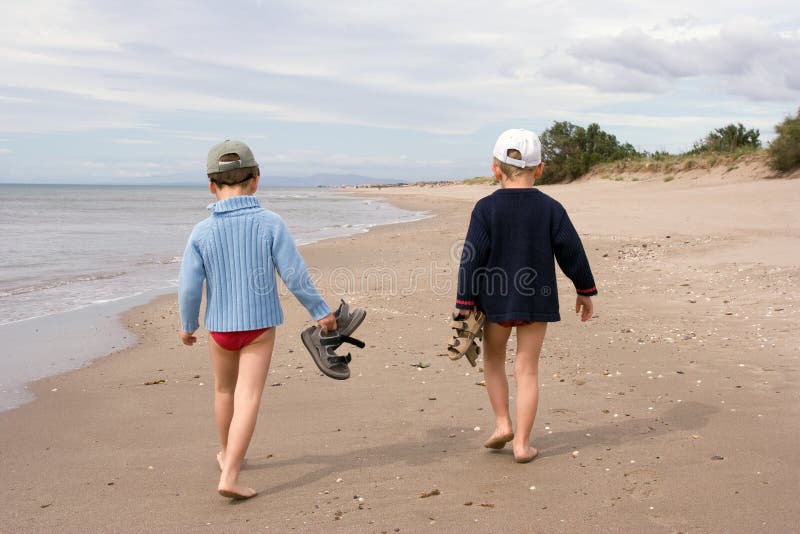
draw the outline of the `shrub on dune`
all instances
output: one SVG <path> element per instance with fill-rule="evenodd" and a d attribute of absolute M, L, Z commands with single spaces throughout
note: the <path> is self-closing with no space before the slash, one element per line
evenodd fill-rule
<path fill-rule="evenodd" d="M 768 149 L 770 165 L 773 169 L 780 171 L 788 171 L 800 166 L 800 110 L 799 108 L 796 117 L 788 117 L 780 124 L 775 127 L 777 137 L 773 140 Z"/>

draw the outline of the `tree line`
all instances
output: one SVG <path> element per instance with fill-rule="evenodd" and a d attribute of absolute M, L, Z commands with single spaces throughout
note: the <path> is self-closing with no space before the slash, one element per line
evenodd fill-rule
<path fill-rule="evenodd" d="M 639 151 L 629 143 L 622 143 L 613 135 L 602 130 L 595 122 L 585 128 L 566 121 L 556 122 L 540 136 L 545 167 L 541 182 L 545 184 L 571 181 L 588 172 L 595 164 L 620 160 L 652 157 L 656 159 L 666 156 L 666 152 L 653 152 Z M 743 124 L 739 123 L 716 128 L 695 143 L 687 154 L 716 153 L 732 153 L 742 150 L 755 150 L 762 146 L 759 129 L 746 128 Z M 790 116 L 774 128 L 778 136 L 768 146 L 769 165 L 777 171 L 788 171 L 800 166 L 800 108 L 795 117 Z"/>

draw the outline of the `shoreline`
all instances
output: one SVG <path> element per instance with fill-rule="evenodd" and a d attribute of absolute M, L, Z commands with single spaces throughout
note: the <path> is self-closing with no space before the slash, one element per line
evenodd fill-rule
<path fill-rule="evenodd" d="M 0 358 L 0 413 L 17 408 L 36 399 L 30 387 L 37 381 L 80 369 L 93 361 L 110 356 L 120 351 L 134 347 L 138 340 L 124 325 L 123 316 L 132 309 L 147 305 L 163 295 L 170 294 L 171 289 L 165 288 L 106 303 L 98 304 L 58 313 L 14 322 L 0 326 L 6 347 L 14 347 L 14 358 Z M 55 358 L 51 356 L 53 346 L 57 346 L 60 356 Z M 19 362 L 25 362 L 23 368 L 19 368 Z"/>
<path fill-rule="evenodd" d="M 282 299 L 287 321 L 280 329 L 261 413 L 242 476 L 263 495 L 235 506 L 216 495 L 216 438 L 212 415 L 212 378 L 202 330 L 198 347 L 182 347 L 177 337 L 174 300 L 169 295 L 133 310 L 124 319 L 140 340 L 137 345 L 72 372 L 36 382 L 39 399 L 0 415 L 0 467 L 10 480 L 1 491 L 7 505 L 0 514 L 7 529 L 27 531 L 171 531 L 276 529 L 309 532 L 459 530 L 467 532 L 603 530 L 681 532 L 790 530 L 800 519 L 794 500 L 800 455 L 792 445 L 800 427 L 800 353 L 788 333 L 800 326 L 800 308 L 789 291 L 800 279 L 797 257 L 773 255 L 742 261 L 754 247 L 798 239 L 798 230 L 781 219 L 800 185 L 772 183 L 742 188 L 703 189 L 705 196 L 660 185 L 623 189 L 616 183 L 543 190 L 564 203 L 582 237 L 600 289 L 594 321 L 582 325 L 568 312 L 573 292 L 562 276 L 558 278 L 563 320 L 549 328 L 540 366 L 541 400 L 533 437 L 541 458 L 523 467 L 512 462 L 509 451 L 488 452 L 480 447 L 493 423 L 479 369 L 444 357 L 455 270 L 449 248 L 463 236 L 477 189 L 379 193 L 386 201 L 433 210 L 437 217 L 400 225 L 384 226 L 347 238 L 323 241 L 302 249 L 308 265 L 320 269 L 319 286 L 331 306 L 340 294 L 369 313 L 358 335 L 368 343 L 365 350 L 353 350 L 352 379 L 340 383 L 320 376 L 297 336 L 309 319 L 293 297 Z M 643 198 L 681 205 L 685 213 L 661 209 L 652 214 L 639 207 Z M 619 220 L 598 203 L 614 196 Z M 756 208 L 764 213 L 758 221 L 746 220 Z M 725 223 L 743 221 L 724 232 Z"/>
<path fill-rule="evenodd" d="M 165 295 L 177 295 L 177 285 L 146 291 L 106 302 L 92 304 L 47 315 L 33 317 L 0 325 L 0 331 L 7 347 L 14 347 L 14 357 L 0 358 L 0 413 L 17 408 L 36 399 L 30 387 L 34 382 L 68 372 L 78 370 L 96 360 L 110 356 L 123 350 L 134 347 L 138 340 L 124 328 L 124 317 L 131 311 L 155 301 Z M 378 223 L 365 222 L 352 225 L 346 235 L 321 236 L 312 241 L 297 244 L 301 251 L 306 247 L 323 241 L 345 239 L 370 232 L 376 228 L 423 220 L 432 216 L 423 211 L 407 210 L 413 219 Z M 382 202 L 380 195 L 350 195 L 346 192 L 332 191 L 353 198 L 371 198 Z M 56 344 L 61 355 L 54 358 L 52 348 Z M 21 361 L 25 362 L 24 367 L 19 367 Z"/>

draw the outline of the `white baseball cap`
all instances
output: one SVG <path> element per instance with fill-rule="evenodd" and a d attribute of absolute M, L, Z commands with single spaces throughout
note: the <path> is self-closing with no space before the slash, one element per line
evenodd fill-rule
<path fill-rule="evenodd" d="M 534 132 L 524 129 L 508 129 L 499 136 L 493 151 L 493 156 L 498 160 L 504 163 L 520 168 L 528 168 L 538 166 L 541 162 L 541 143 L 538 137 Z M 508 156 L 508 150 L 514 149 L 520 152 L 522 159 L 516 159 Z"/>

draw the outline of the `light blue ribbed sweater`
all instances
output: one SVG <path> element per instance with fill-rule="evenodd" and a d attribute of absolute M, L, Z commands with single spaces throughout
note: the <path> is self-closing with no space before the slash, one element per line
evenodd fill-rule
<path fill-rule="evenodd" d="M 204 280 L 206 284 L 206 300 L 205 327 L 211 331 L 224 332 L 252 330 L 280 325 L 283 321 L 275 272 L 316 321 L 324 317 L 332 311 L 318 293 L 308 273 L 307 268 L 283 220 L 277 214 L 262 208 L 255 196 L 236 196 L 209 205 L 211 216 L 195 225 L 183 255 L 179 279 L 179 304 L 182 329 L 190 334 L 199 328 L 198 320 Z"/>

